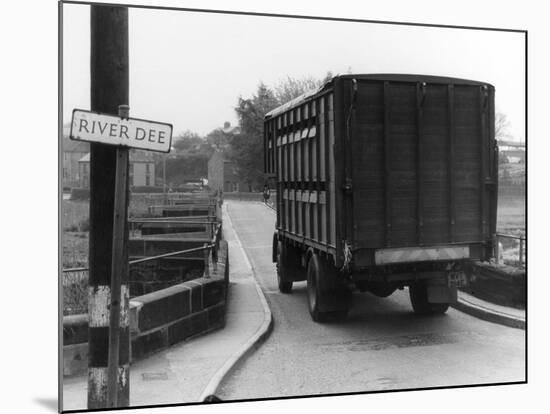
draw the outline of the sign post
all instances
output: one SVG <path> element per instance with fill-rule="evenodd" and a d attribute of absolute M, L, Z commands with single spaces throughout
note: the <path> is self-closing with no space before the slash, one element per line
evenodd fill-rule
<path fill-rule="evenodd" d="M 90 204 L 88 320 L 89 324 L 88 334 L 88 372 L 87 405 L 88 409 L 99 409 L 108 408 L 108 370 L 110 325 L 112 321 L 110 316 L 113 240 L 113 220 L 117 155 L 117 147 L 97 141 L 90 141 Z M 90 109 L 118 118 L 118 106 L 129 103 L 128 7 L 92 5 L 90 9 Z M 119 323 L 118 333 L 110 334 L 118 336 L 119 344 L 118 364 L 116 380 L 117 406 L 122 407 L 129 406 L 129 327 L 125 318 L 123 323 Z M 124 316 L 128 298 L 127 278 L 121 275 L 121 283 L 122 313 Z M 128 239 L 126 228 L 124 238 Z M 124 256 L 127 250 L 122 248 Z"/>
<path fill-rule="evenodd" d="M 91 344 L 90 362 L 89 389 L 97 390 L 88 396 L 88 408 L 111 408 L 129 405 L 129 351 L 130 343 L 128 327 L 128 316 L 129 308 L 127 237 L 128 183 L 129 147 L 145 150 L 169 152 L 171 146 L 172 132 L 172 124 L 129 118 L 129 106 L 119 105 L 119 117 L 107 114 L 75 109 L 72 117 L 70 139 L 86 141 L 115 150 L 114 188 L 111 193 L 114 197 L 112 221 L 110 268 L 110 284 L 102 295 L 99 289 L 92 289 L 90 299 L 90 329 L 108 327 L 108 344 L 104 344 L 105 334 L 102 342 Z M 97 355 L 96 349 L 105 351 L 107 347 L 107 365 L 106 375 L 98 374 L 97 360 L 105 360 L 105 355 Z M 92 200 L 95 195 L 93 190 L 102 191 L 95 186 L 91 192 Z M 91 203 L 91 217 L 97 206 Z M 98 173 L 92 169 L 91 174 Z M 98 230 L 93 226 L 91 231 Z M 106 394 L 98 391 L 106 390 Z M 91 381 L 94 386 L 90 388 Z"/>
<path fill-rule="evenodd" d="M 90 142 L 90 209 L 88 321 L 88 409 L 98 409 L 129 406 L 129 368 L 130 356 L 128 258 L 127 247 L 128 233 L 127 212 L 129 199 L 128 194 L 128 183 L 129 147 L 169 153 L 172 136 L 172 125 L 128 117 L 128 107 L 129 95 L 128 44 L 128 7 L 92 5 L 90 9 L 91 37 L 90 57 L 91 79 L 91 111 L 74 109 L 71 126 L 71 139 Z"/>
<path fill-rule="evenodd" d="M 129 151 L 125 148 L 117 148 L 114 203 L 113 228 L 113 248 L 111 268 L 111 293 L 108 362 L 108 386 L 107 403 L 108 407 L 118 407 L 118 374 L 120 339 L 119 333 L 121 314 L 121 302 L 126 308 L 122 310 L 128 315 L 126 298 L 121 298 L 121 286 L 122 280 L 127 280 L 128 271 L 127 256 L 124 251 L 125 245 L 125 227 L 127 220 L 128 177 Z M 119 105 L 119 116 L 124 119 L 129 118 L 129 107 L 125 105 Z"/>

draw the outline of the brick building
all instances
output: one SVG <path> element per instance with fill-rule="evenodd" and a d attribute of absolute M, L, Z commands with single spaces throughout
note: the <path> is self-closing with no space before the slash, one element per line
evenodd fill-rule
<path fill-rule="evenodd" d="M 239 179 L 237 165 L 232 161 L 227 160 L 224 155 L 224 151 L 228 150 L 228 143 L 231 136 L 240 134 L 240 127 L 236 126 L 231 126 L 230 122 L 225 122 L 223 128 L 219 128 L 220 136 L 225 136 L 226 138 L 222 140 L 223 144 L 217 146 L 215 151 L 208 161 L 208 185 L 212 191 L 221 190 L 224 192 L 245 192 L 250 191 L 248 183 Z"/>
<path fill-rule="evenodd" d="M 249 191 L 249 187 L 247 183 L 239 179 L 237 172 L 237 167 L 234 162 L 226 160 L 222 152 L 216 151 L 210 158 L 208 162 L 208 185 L 211 190 L 221 190 L 224 192 L 244 192 Z"/>
<path fill-rule="evenodd" d="M 80 178 L 79 162 L 85 155 L 89 153 L 90 149 L 89 143 L 80 141 L 76 141 L 69 139 L 70 130 L 70 126 L 66 126 L 63 128 L 62 149 L 62 183 L 63 187 L 71 188 L 80 186 L 81 176 Z"/>
<path fill-rule="evenodd" d="M 155 186 L 155 167 L 153 155 L 149 152 L 132 149 L 131 148 L 129 156 L 130 160 L 129 165 L 129 171 L 130 187 Z M 89 188 L 90 160 L 90 154 L 86 153 L 78 162 L 79 178 L 79 187 L 84 188 Z"/>

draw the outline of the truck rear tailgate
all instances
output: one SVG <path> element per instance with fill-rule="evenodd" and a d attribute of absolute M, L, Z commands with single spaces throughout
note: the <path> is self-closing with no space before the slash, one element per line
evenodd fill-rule
<path fill-rule="evenodd" d="M 490 85 L 447 78 L 397 77 L 391 80 L 358 79 L 355 93 L 348 79 L 346 102 L 351 109 L 354 100 L 349 130 L 351 146 L 353 196 L 354 249 L 362 249 L 480 243 L 490 240 L 496 221 L 496 160 L 493 122 L 494 116 L 493 89 Z"/>

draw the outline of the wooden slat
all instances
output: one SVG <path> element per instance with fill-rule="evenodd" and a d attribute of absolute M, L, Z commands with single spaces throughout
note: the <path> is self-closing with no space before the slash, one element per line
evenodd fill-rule
<path fill-rule="evenodd" d="M 312 102 L 311 111 L 313 117 L 314 117 L 316 129 L 316 133 L 314 139 L 316 143 L 315 147 L 316 155 L 316 175 L 315 173 L 316 187 L 317 191 L 320 192 L 321 186 L 321 176 L 320 172 L 321 158 L 323 154 L 321 154 L 320 137 L 320 130 L 319 117 L 316 111 L 318 107 L 315 100 Z M 316 228 L 316 236 L 317 240 L 323 242 L 322 234 L 321 229 L 322 226 L 321 221 L 322 220 L 321 213 L 321 206 L 319 201 L 316 204 L 317 217 Z"/>
<path fill-rule="evenodd" d="M 295 190 L 291 189 L 289 192 L 290 197 L 289 197 L 291 212 L 291 222 L 290 231 L 295 234 L 297 233 L 297 222 L 296 209 L 296 205 Z"/>
<path fill-rule="evenodd" d="M 417 184 L 417 192 L 416 196 L 417 200 L 417 239 L 418 245 L 422 246 L 424 237 L 423 236 L 423 187 L 422 166 L 423 156 L 422 158 L 423 150 L 423 102 L 425 98 L 425 87 L 421 83 L 417 83 L 417 154 L 416 158 L 417 160 L 416 166 Z"/>
<path fill-rule="evenodd" d="M 289 143 L 288 146 L 289 159 L 288 162 L 289 171 L 288 176 L 288 181 L 292 181 L 291 182 L 295 180 L 294 175 L 295 168 L 294 170 L 295 159 L 293 158 L 296 158 L 294 152 L 294 143 Z M 293 134 L 288 134 L 291 135 Z"/>
<path fill-rule="evenodd" d="M 276 158 L 277 174 L 277 179 L 278 183 L 283 181 L 282 172 L 282 160 L 283 150 L 282 146 L 277 146 Z"/>
<path fill-rule="evenodd" d="M 328 146 L 327 141 L 328 137 L 326 125 L 327 124 L 326 113 L 326 97 L 320 97 L 318 108 L 319 114 L 319 126 L 320 166 L 320 181 L 322 181 L 328 192 L 327 174 L 329 154 L 328 153 Z M 328 233 L 328 225 L 327 204 L 321 208 L 321 238 L 324 242 L 328 243 L 330 239 Z"/>
<path fill-rule="evenodd" d="M 277 134 L 276 126 L 274 121 L 271 122 L 272 128 L 272 135 L 271 137 L 272 141 L 272 145 L 271 170 L 270 172 L 271 174 L 275 173 L 276 163 L 276 132 Z"/>
<path fill-rule="evenodd" d="M 448 175 L 449 197 L 449 234 L 451 243 L 455 241 L 455 219 L 456 215 L 455 210 L 455 162 L 454 164 L 455 138 L 454 111 L 454 85 L 450 84 L 448 87 L 448 162 Z"/>
<path fill-rule="evenodd" d="M 310 207 L 311 205 L 309 202 L 309 197 L 306 197 L 307 201 L 303 201 L 304 207 L 305 228 L 304 234 L 306 237 L 311 238 L 311 211 Z"/>
<path fill-rule="evenodd" d="M 303 164 L 302 143 L 301 141 L 295 141 L 294 146 L 295 144 L 296 150 L 296 172 L 295 181 L 299 182 L 303 179 L 302 175 L 303 171 Z M 296 132 L 295 136 L 295 140 L 298 136 L 299 139 L 299 132 Z"/>
<path fill-rule="evenodd" d="M 481 238 L 484 239 L 486 238 L 486 192 L 485 190 L 486 160 L 487 131 L 487 118 L 488 92 L 486 86 L 482 86 L 479 88 L 480 106 L 479 110 L 480 122 L 480 186 L 479 190 L 480 204 L 480 214 Z"/>
<path fill-rule="evenodd" d="M 267 137 L 268 133 L 267 131 L 269 127 L 269 126 L 266 128 L 264 128 L 263 140 L 264 142 L 264 171 L 267 173 L 269 173 L 269 167 L 267 164 L 267 163 L 269 148 L 267 144 Z"/>
<path fill-rule="evenodd" d="M 303 181 L 309 182 L 311 176 L 310 172 L 311 156 L 309 148 L 309 139 L 307 138 L 301 141 L 302 147 L 303 145 L 302 150 L 304 162 L 303 179 Z"/>
<path fill-rule="evenodd" d="M 288 199 L 288 189 L 285 188 L 284 192 L 283 190 L 283 196 L 285 207 L 284 230 L 290 231 L 290 216 L 289 218 L 290 212 L 290 203 Z"/>
<path fill-rule="evenodd" d="M 391 165 L 391 157 L 390 126 L 390 87 L 389 82 L 384 82 L 384 166 L 385 198 L 384 204 L 385 206 L 385 234 L 386 246 L 390 247 L 392 242 L 391 229 Z"/>
<path fill-rule="evenodd" d="M 327 215 L 329 222 L 327 237 L 328 243 L 335 245 L 336 241 L 336 182 L 335 155 L 334 153 L 336 149 L 335 142 L 334 119 L 334 94 L 329 94 L 326 100 L 327 115 L 328 141 L 326 149 L 328 160 L 328 170 L 327 177 L 329 182 L 329 186 L 327 208 L 328 208 Z"/>

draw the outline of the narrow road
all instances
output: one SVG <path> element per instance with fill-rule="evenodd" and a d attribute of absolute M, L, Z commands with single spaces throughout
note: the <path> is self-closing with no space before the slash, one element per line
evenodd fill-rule
<path fill-rule="evenodd" d="M 368 293 L 354 293 L 352 310 L 345 321 L 319 324 L 312 321 L 307 310 L 306 282 L 295 282 L 292 294 L 280 294 L 277 288 L 275 266 L 271 261 L 271 244 L 275 220 L 275 213 L 260 203 L 227 201 L 229 215 L 273 312 L 274 330 L 270 336 L 224 383 L 219 397 L 225 400 L 246 399 L 366 391 L 402 389 L 525 381 L 525 331 L 486 322 L 452 309 L 442 316 L 421 317 L 413 314 L 406 290 L 398 291 L 387 298 L 378 298 Z"/>

